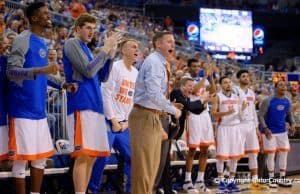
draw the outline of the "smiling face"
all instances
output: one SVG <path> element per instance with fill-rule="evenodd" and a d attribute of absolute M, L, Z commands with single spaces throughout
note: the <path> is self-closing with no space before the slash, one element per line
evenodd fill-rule
<path fill-rule="evenodd" d="M 191 95 L 192 95 L 194 85 L 194 81 L 192 80 L 187 80 L 185 84 L 181 86 L 183 94 L 185 94 L 183 95 L 187 97 Z"/>
<path fill-rule="evenodd" d="M 44 7 L 40 7 L 32 17 L 33 24 L 35 24 L 41 26 L 45 28 L 50 28 L 52 27 L 52 23 L 50 14 L 49 10 L 47 6 L 42 6 Z"/>

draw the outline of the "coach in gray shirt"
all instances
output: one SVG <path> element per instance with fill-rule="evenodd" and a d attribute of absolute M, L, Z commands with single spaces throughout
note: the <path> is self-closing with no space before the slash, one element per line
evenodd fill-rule
<path fill-rule="evenodd" d="M 131 179 L 132 185 L 132 194 L 152 194 L 152 190 L 159 165 L 160 161 L 161 143 L 164 131 L 160 119 L 161 112 L 166 112 L 175 115 L 176 119 L 180 117 L 181 111 L 174 106 L 166 97 L 168 90 L 168 70 L 166 58 L 170 57 L 173 54 L 175 46 L 175 42 L 173 34 L 169 32 L 157 32 L 153 38 L 153 44 L 155 51 L 148 56 L 143 63 L 139 72 L 135 87 L 134 103 L 134 107 L 129 117 L 130 138 L 131 144 L 131 155 L 132 175 Z"/>

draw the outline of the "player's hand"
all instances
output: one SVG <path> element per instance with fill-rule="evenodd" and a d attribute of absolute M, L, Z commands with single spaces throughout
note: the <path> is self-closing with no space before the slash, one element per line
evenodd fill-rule
<path fill-rule="evenodd" d="M 168 139 L 168 135 L 165 131 L 165 130 L 162 129 L 161 132 L 162 130 L 162 141 L 167 140 Z"/>
<path fill-rule="evenodd" d="M 76 93 L 78 89 L 78 84 L 76 83 L 64 83 L 62 87 L 64 89 L 66 89 L 66 91 L 72 93 Z"/>
<path fill-rule="evenodd" d="M 243 111 L 247 108 L 248 104 L 246 101 L 243 101 L 242 104 L 242 111 Z"/>
<path fill-rule="evenodd" d="M 227 115 L 230 115 L 234 113 L 235 111 L 233 106 L 229 106 L 228 108 Z"/>
<path fill-rule="evenodd" d="M 211 99 L 211 94 L 210 96 L 209 91 L 206 91 L 206 88 L 200 88 L 199 93 L 201 102 L 204 104 L 208 103 Z"/>
<path fill-rule="evenodd" d="M 118 132 L 122 130 L 122 128 L 119 122 L 114 118 L 112 120 L 111 118 L 112 126 L 112 131 L 114 132 Z"/>
<path fill-rule="evenodd" d="M 181 110 L 177 109 L 177 110 L 174 116 L 175 116 L 176 119 L 179 119 L 180 118 L 182 113 Z"/>
<path fill-rule="evenodd" d="M 176 99 L 174 99 L 174 101 L 172 103 L 177 109 L 182 110 L 184 107 L 184 105 L 180 103 L 176 103 Z"/>
<path fill-rule="evenodd" d="M 291 125 L 290 130 L 291 135 L 294 136 L 296 131 L 296 129 L 295 125 Z"/>
<path fill-rule="evenodd" d="M 125 131 L 128 127 L 128 121 L 124 122 L 120 122 L 122 132 L 123 131 Z"/>
<path fill-rule="evenodd" d="M 262 142 L 262 137 L 261 133 L 257 127 L 256 130 L 256 134 L 259 142 Z"/>
<path fill-rule="evenodd" d="M 60 66 L 56 64 L 54 65 L 49 65 L 45 67 L 39 68 L 34 70 L 34 75 L 43 74 L 51 74 L 55 75 L 60 69 L 61 71 L 61 66 Z"/>
<path fill-rule="evenodd" d="M 272 134 L 271 130 L 270 130 L 267 128 L 265 128 L 264 131 L 267 139 L 270 140 L 272 139 Z"/>
<path fill-rule="evenodd" d="M 121 43 L 123 37 L 121 33 L 119 32 L 112 32 L 110 36 L 109 37 L 104 39 L 104 47 L 103 45 L 102 50 L 106 53 L 111 55 L 112 54 L 116 52 L 117 48 L 119 43 Z"/>

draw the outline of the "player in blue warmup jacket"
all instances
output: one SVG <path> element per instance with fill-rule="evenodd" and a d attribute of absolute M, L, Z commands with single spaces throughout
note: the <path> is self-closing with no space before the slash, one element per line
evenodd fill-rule
<path fill-rule="evenodd" d="M 267 166 L 269 173 L 269 178 L 274 178 L 274 168 L 275 164 L 274 160 L 276 152 L 279 156 L 280 177 L 284 180 L 279 183 L 279 186 L 292 186 L 290 181 L 286 180 L 285 178 L 287 162 L 287 155 L 290 149 L 288 134 L 286 127 L 286 117 L 288 117 L 291 123 L 291 127 L 290 129 L 293 134 L 295 131 L 295 121 L 292 112 L 292 106 L 291 102 L 289 98 L 285 96 L 287 89 L 286 83 L 284 81 L 280 81 L 275 84 L 275 95 L 265 98 L 262 103 L 261 107 L 259 111 L 259 119 L 263 129 L 262 134 L 264 147 L 263 148 L 264 152 L 267 153 Z M 273 188 L 278 186 L 276 182 L 270 180 L 269 187 Z"/>
<path fill-rule="evenodd" d="M 121 39 L 121 35 L 117 33 L 110 36 L 104 40 L 104 45 L 99 54 L 95 58 L 87 45 L 93 37 L 96 24 L 96 18 L 88 14 L 81 14 L 74 23 L 75 37 L 66 41 L 63 50 L 63 55 L 64 69 L 67 83 L 74 82 L 78 84 L 78 90 L 76 93 L 67 95 L 67 127 L 70 143 L 74 150 L 72 155 L 75 159 L 73 174 L 73 178 L 76 194 L 84 194 L 86 190 L 94 162 L 96 157 L 102 157 L 111 155 L 108 143 L 107 132 L 103 110 L 102 96 L 100 91 L 98 73 L 104 82 L 107 79 L 111 68 L 111 65 L 117 46 Z"/>

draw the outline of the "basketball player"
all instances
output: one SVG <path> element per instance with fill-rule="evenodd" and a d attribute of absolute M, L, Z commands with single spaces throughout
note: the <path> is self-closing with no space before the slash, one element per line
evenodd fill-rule
<path fill-rule="evenodd" d="M 250 80 L 249 74 L 248 70 L 241 70 L 237 72 L 236 76 L 239 80 L 239 87 L 236 88 L 236 94 L 238 94 L 241 100 L 246 102 L 247 106 L 244 112 L 244 116 L 243 117 L 240 125 L 242 137 L 245 142 L 245 154 L 248 154 L 248 162 L 252 177 L 252 183 L 251 185 L 252 189 L 261 189 L 265 187 L 257 182 L 258 176 L 258 172 L 257 167 L 258 169 L 257 159 L 258 153 L 260 149 L 259 146 L 258 137 L 262 137 L 258 128 L 258 120 L 256 111 L 255 106 L 255 93 L 249 88 Z"/>
<path fill-rule="evenodd" d="M 67 95 L 68 110 L 67 127 L 70 143 L 74 148 L 72 155 L 75 159 L 73 174 L 73 178 L 76 194 L 84 194 L 87 188 L 94 162 L 96 157 L 102 157 L 110 155 L 110 151 L 107 136 L 107 132 L 103 110 L 103 106 L 102 97 L 99 85 L 99 79 L 106 82 L 111 68 L 111 63 L 116 51 L 117 45 L 121 39 L 120 34 L 115 33 L 104 40 L 104 44 L 98 56 L 94 57 L 87 45 L 92 40 L 96 25 L 96 18 L 88 14 L 81 14 L 74 23 L 75 37 L 66 41 L 64 46 L 63 53 L 64 69 L 67 83 L 74 82 L 78 84 L 78 91 L 74 94 Z M 98 72 L 101 77 L 98 77 Z"/>
<path fill-rule="evenodd" d="M 233 180 L 235 175 L 238 160 L 243 157 L 244 153 L 244 148 L 243 141 L 241 137 L 241 130 L 239 126 L 240 122 L 240 118 L 244 109 L 246 108 L 246 104 L 244 101 L 241 106 L 239 98 L 236 94 L 232 92 L 232 84 L 230 78 L 226 77 L 220 77 L 221 92 L 219 92 L 213 102 L 212 109 L 212 116 L 219 120 L 219 123 L 217 131 L 217 157 L 217 168 L 218 176 L 221 181 L 218 187 L 218 192 L 224 192 L 228 191 L 233 192 L 239 192 L 239 189 L 236 185 L 234 181 L 230 181 L 227 185 L 223 180 L 224 161 L 229 161 L 230 173 L 230 179 Z"/>
<path fill-rule="evenodd" d="M 209 146 L 214 144 L 214 133 L 210 116 L 207 108 L 200 114 L 189 113 L 188 120 L 187 142 L 189 149 L 188 154 L 186 160 L 186 171 L 185 182 L 182 188 L 186 191 L 190 191 L 194 188 L 199 190 L 202 192 L 209 192 L 204 183 L 204 175 L 206 167 L 207 155 L 207 151 Z M 190 97 L 191 101 L 197 100 L 201 97 L 199 92 L 201 88 L 205 90 L 205 87 L 209 88 L 211 94 L 215 93 L 216 89 L 213 76 L 214 67 L 212 66 L 205 69 L 205 74 L 203 78 L 198 77 L 195 79 L 194 94 Z M 191 174 L 194 156 L 196 151 L 198 147 L 200 148 L 199 169 L 197 179 L 194 186 L 192 183 Z M 208 76 L 211 79 L 211 85 L 208 80 Z M 195 66 L 193 64 L 189 66 Z M 199 63 L 195 61 L 194 63 Z"/>
<path fill-rule="evenodd" d="M 130 193 L 130 178 L 131 180 L 130 171 L 130 148 L 128 122 L 128 117 L 133 105 L 133 99 L 135 83 L 138 73 L 137 69 L 133 66 L 137 60 L 139 50 L 139 46 L 137 41 L 133 39 L 125 39 L 120 45 L 122 55 L 122 59 L 114 62 L 108 81 L 102 84 L 103 99 L 104 105 L 104 114 L 109 123 L 110 128 L 108 132 L 109 144 L 112 147 L 124 158 L 125 164 L 124 170 L 126 177 L 126 192 Z M 99 190 L 100 182 L 105 165 L 108 158 L 101 158 L 101 157 L 96 160 L 93 170 L 91 180 L 89 184 L 89 189 L 95 193 Z"/>
<path fill-rule="evenodd" d="M 47 6 L 43 3 L 33 3 L 27 7 L 26 12 L 30 25 L 30 30 L 24 31 L 19 35 L 15 39 L 12 46 L 11 54 L 8 58 L 7 75 L 10 81 L 9 86 L 8 114 L 10 119 L 9 124 L 9 159 L 14 160 L 12 171 L 15 183 L 17 194 L 25 194 L 25 169 L 27 161 L 31 161 L 31 194 L 39 194 L 46 162 L 46 158 L 54 154 L 53 146 L 46 117 L 47 77 L 45 74 L 55 74 L 59 69 L 58 65 L 47 66 L 47 49 L 45 40 L 42 36 L 45 28 L 51 27 L 50 13 Z"/>
<path fill-rule="evenodd" d="M 267 152 L 267 166 L 269 173 L 270 182 L 269 183 L 269 187 L 274 188 L 278 187 L 277 182 L 273 181 L 274 175 L 274 170 L 275 162 L 274 160 L 276 151 L 278 153 L 279 157 L 280 178 L 283 179 L 279 182 L 279 186 L 289 187 L 292 186 L 291 182 L 285 179 L 286 171 L 287 159 L 287 155 L 290 149 L 290 146 L 285 122 L 287 116 L 291 124 L 291 129 L 292 135 L 295 131 L 295 121 L 292 112 L 292 105 L 290 99 L 285 96 L 287 88 L 285 81 L 280 81 L 275 84 L 275 95 L 265 98 L 263 101 L 259 111 L 259 119 L 261 124 L 263 128 L 263 136 L 262 134 L 264 148 L 263 149 L 266 154 Z"/>

